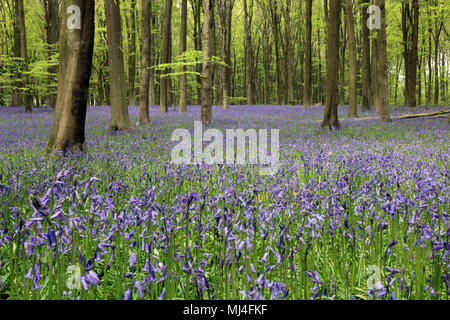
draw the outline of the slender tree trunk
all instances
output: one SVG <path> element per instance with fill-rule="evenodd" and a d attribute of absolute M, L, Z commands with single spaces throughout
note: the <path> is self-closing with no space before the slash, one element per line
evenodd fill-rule
<path fill-rule="evenodd" d="M 412 0 L 412 8 L 410 8 L 409 0 L 402 2 L 402 26 L 404 46 L 405 72 L 405 104 L 411 107 L 415 107 L 417 103 L 416 97 L 417 75 L 418 51 L 418 42 L 419 20 L 419 7 L 418 0 Z"/>
<path fill-rule="evenodd" d="M 390 120 L 389 99 L 388 75 L 387 54 L 386 27 L 386 15 L 385 0 L 376 0 L 376 4 L 380 7 L 381 21 L 381 27 L 378 31 L 377 41 L 378 63 L 378 89 L 380 98 L 380 120 L 384 122 Z"/>
<path fill-rule="evenodd" d="M 187 0 L 182 0 L 181 7 L 181 11 L 180 34 L 180 54 L 182 54 L 186 51 L 187 47 Z M 181 71 L 182 73 L 180 81 L 180 97 L 179 112 L 187 112 L 187 77 L 185 73 L 186 71 L 186 67 L 182 65 Z"/>
<path fill-rule="evenodd" d="M 222 27 L 222 43 L 223 59 L 226 65 L 221 69 L 223 69 L 222 78 L 223 84 L 222 88 L 223 102 L 223 108 L 228 109 L 230 105 L 231 83 L 231 49 L 232 13 L 234 5 L 235 0 L 219 0 L 219 4 L 220 16 Z"/>
<path fill-rule="evenodd" d="M 374 30 L 373 32 L 375 35 L 372 39 L 372 43 L 371 68 L 371 93 L 373 108 L 375 112 L 380 112 L 379 108 L 380 106 L 379 101 L 379 97 L 378 90 L 379 92 L 378 75 L 378 43 L 376 37 L 376 33 Z"/>
<path fill-rule="evenodd" d="M 136 0 L 131 0 L 130 9 L 131 9 L 130 16 L 130 28 L 131 30 L 129 35 L 128 56 L 128 76 L 129 84 L 128 93 L 129 101 L 128 99 L 130 105 L 135 105 L 136 101 L 135 96 L 136 91 L 135 87 L 136 73 L 136 17 Z M 142 36 L 145 37 L 144 33 Z"/>
<path fill-rule="evenodd" d="M 354 26 L 353 15 L 353 5 L 352 0 L 346 0 L 346 16 L 348 33 L 349 49 L 349 60 L 350 64 L 349 79 L 349 109 L 348 118 L 358 118 L 357 109 L 357 70 L 356 43 Z"/>
<path fill-rule="evenodd" d="M 123 57 L 122 38 L 122 25 L 120 13 L 119 0 L 105 0 L 105 11 L 107 28 L 108 50 L 109 62 L 110 68 L 109 72 L 110 76 L 110 83 L 111 115 L 111 119 L 108 131 L 115 134 L 119 132 L 127 131 L 132 127 L 129 119 L 125 80 L 125 73 Z"/>
<path fill-rule="evenodd" d="M 171 32 L 171 24 L 172 14 L 173 0 L 165 0 L 165 8 L 163 28 L 162 46 L 161 57 L 161 64 L 167 64 L 170 62 Z M 169 83 L 170 80 L 165 77 L 169 70 L 166 69 L 161 72 L 160 85 L 160 111 L 164 113 L 168 111 L 168 96 L 170 92 Z"/>
<path fill-rule="evenodd" d="M 255 103 L 254 82 L 255 84 L 254 74 L 253 55 L 252 34 L 251 23 L 252 25 L 253 7 L 253 0 L 249 0 L 251 1 L 250 9 L 249 7 L 248 9 L 247 0 L 244 0 L 244 20 L 245 42 L 245 47 L 246 65 L 247 75 L 246 79 L 247 89 L 247 105 L 254 105 Z"/>
<path fill-rule="evenodd" d="M 203 31 L 203 64 L 202 69 L 203 73 L 202 90 L 201 121 L 206 125 L 210 124 L 212 120 L 212 98 L 213 70 L 211 61 L 213 46 L 213 33 L 215 21 L 214 20 L 214 16 L 215 0 L 204 0 L 204 14 L 205 12 Z"/>
<path fill-rule="evenodd" d="M 150 122 L 149 113 L 149 107 L 150 103 L 149 98 L 150 83 L 149 85 L 150 71 L 150 63 L 151 55 L 150 57 L 151 37 L 151 25 L 152 9 L 151 0 L 142 0 L 141 4 L 142 6 L 142 27 L 141 25 L 142 33 L 141 60 L 140 82 L 139 101 L 139 112 L 138 123 L 141 124 Z"/>
<path fill-rule="evenodd" d="M 371 81 L 370 74 L 371 74 L 370 67 L 370 31 L 367 26 L 367 22 L 369 18 L 369 14 L 367 12 L 368 6 L 366 5 L 370 4 L 370 0 L 362 0 L 362 4 L 364 4 L 362 7 L 362 38 L 363 36 L 362 69 L 362 111 L 370 111 L 370 98 L 369 100 L 370 92 L 370 85 L 371 87 L 370 79 Z"/>
<path fill-rule="evenodd" d="M 306 18 L 305 25 L 306 29 L 305 48 L 305 57 L 304 76 L 305 74 L 304 83 L 303 108 L 309 108 L 312 103 L 311 98 L 311 83 L 312 85 L 311 77 L 312 55 L 311 41 L 312 39 L 312 4 L 313 0 L 306 0 L 306 9 L 305 20 Z"/>
<path fill-rule="evenodd" d="M 338 116 L 338 83 L 339 63 L 338 65 L 339 57 L 339 38 L 340 22 L 341 0 L 334 0 L 330 2 L 330 7 L 328 21 L 328 52 L 327 73 L 326 102 L 323 121 L 321 126 L 324 128 L 328 127 L 331 131 L 333 127 L 337 129 L 340 127 Z"/>
<path fill-rule="evenodd" d="M 67 8 L 74 3 L 80 7 L 81 11 L 81 30 L 69 30 L 64 22 L 61 25 L 61 36 L 59 44 L 60 56 L 58 86 L 58 91 L 52 132 L 46 148 L 47 152 L 63 151 L 68 150 L 74 152 L 84 149 L 85 141 L 85 122 L 90 78 L 92 66 L 92 58 L 93 54 L 95 21 L 94 19 L 95 3 L 90 0 L 64 0 L 62 7 L 62 21 L 67 21 L 68 17 Z"/>
<path fill-rule="evenodd" d="M 44 0 L 44 6 L 46 25 L 46 38 L 48 46 L 48 60 L 51 61 L 53 57 L 58 50 L 57 48 L 60 34 L 60 25 L 59 8 L 59 4 L 57 0 Z M 56 93 L 53 92 L 52 84 L 57 80 L 58 70 L 58 65 L 53 65 L 48 67 L 48 72 L 50 75 L 48 79 L 47 104 L 53 108 L 55 107 L 56 101 Z"/>

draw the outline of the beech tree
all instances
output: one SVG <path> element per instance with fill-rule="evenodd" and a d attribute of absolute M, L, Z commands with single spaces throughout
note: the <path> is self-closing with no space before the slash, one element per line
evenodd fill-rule
<path fill-rule="evenodd" d="M 187 47 L 187 0 L 182 0 L 181 6 L 180 39 L 180 54 L 182 54 L 186 51 Z M 187 112 L 187 77 L 185 73 L 187 68 L 183 65 L 181 69 L 182 74 L 180 81 L 180 95 L 179 112 Z"/>
<path fill-rule="evenodd" d="M 386 28 L 386 15 L 385 0 L 376 0 L 376 4 L 380 9 L 380 14 L 381 26 L 377 33 L 377 47 L 378 53 L 377 57 L 378 67 L 378 87 L 379 103 L 380 121 L 386 121 L 390 120 L 389 99 L 388 76 L 387 53 Z"/>
<path fill-rule="evenodd" d="M 213 42 L 214 16 L 215 0 L 204 0 L 204 14 L 205 12 L 203 31 L 203 55 L 202 74 L 203 72 L 202 91 L 201 118 L 202 123 L 207 124 L 211 123 L 212 119 L 212 101 L 213 69 L 211 60 L 212 58 Z"/>
<path fill-rule="evenodd" d="M 232 19 L 232 14 L 235 0 L 219 0 L 219 11 L 222 28 L 222 45 L 223 59 L 225 64 L 226 64 L 223 68 L 222 78 L 223 102 L 223 108 L 228 109 L 230 104 L 231 86 L 231 66 L 232 64 L 231 59 Z"/>
<path fill-rule="evenodd" d="M 327 127 L 331 130 L 334 128 L 339 129 L 340 125 L 338 117 L 338 90 L 339 46 L 341 0 L 331 0 L 328 16 L 328 45 L 327 54 L 328 58 L 327 63 L 327 73 L 326 96 L 326 102 L 323 121 L 321 127 Z"/>
<path fill-rule="evenodd" d="M 312 92 L 311 85 L 312 79 L 311 81 L 312 55 L 311 41 L 312 37 L 312 6 L 313 0 L 306 0 L 306 11 L 305 15 L 306 23 L 305 22 L 306 28 L 305 53 L 304 72 L 305 76 L 304 83 L 303 108 L 309 108 L 312 103 L 311 98 Z"/>
<path fill-rule="evenodd" d="M 139 108 L 139 115 L 138 122 L 139 124 L 146 123 L 150 121 L 149 116 L 149 107 L 150 101 L 149 97 L 150 91 L 150 70 L 151 58 L 150 54 L 151 50 L 151 25 L 152 9 L 151 0 L 141 0 L 142 10 L 142 35 L 141 58 L 140 83 Z"/>
<path fill-rule="evenodd" d="M 164 18 L 162 39 L 161 56 L 161 64 L 166 64 L 170 63 L 171 32 L 172 10 L 173 4 L 173 0 L 165 0 L 164 13 Z M 160 86 L 160 111 L 164 113 L 168 111 L 168 97 L 170 93 L 169 79 L 165 78 L 168 72 L 167 68 L 161 71 Z"/>
<path fill-rule="evenodd" d="M 105 9 L 107 29 L 108 48 L 108 52 L 110 71 L 110 84 L 111 88 L 110 92 L 111 106 L 111 118 L 108 131 L 111 133 L 118 133 L 129 130 L 132 127 L 129 119 L 127 97 L 126 93 L 125 76 L 122 42 L 122 31 L 120 9 L 120 0 L 105 0 Z"/>
<path fill-rule="evenodd" d="M 349 75 L 349 105 L 348 118 L 358 118 L 357 107 L 357 59 L 355 31 L 354 25 L 353 14 L 353 0 L 345 0 L 346 24 L 347 28 L 349 51 L 349 62 L 350 66 Z"/>
<path fill-rule="evenodd" d="M 95 3 L 91 0 L 64 0 L 62 7 L 62 12 L 61 35 L 59 45 L 59 72 L 57 97 L 52 131 L 46 147 L 46 152 L 65 151 L 77 152 L 84 149 L 85 145 L 85 124 L 89 86 L 92 64 L 95 26 L 94 19 Z M 69 29 L 65 23 L 72 14 L 68 14 L 67 9 L 72 5 L 77 5 L 80 9 L 80 29 Z"/>

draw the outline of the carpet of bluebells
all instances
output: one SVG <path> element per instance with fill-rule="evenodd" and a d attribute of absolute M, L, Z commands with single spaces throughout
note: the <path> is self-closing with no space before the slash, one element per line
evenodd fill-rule
<path fill-rule="evenodd" d="M 449 185 L 450 163 L 450 131 L 446 119 L 422 119 L 395 121 L 382 125 L 376 118 L 365 120 L 342 120 L 342 130 L 335 132 L 319 129 L 323 106 L 304 110 L 298 107 L 272 106 L 234 106 L 227 112 L 215 106 L 213 127 L 221 129 L 271 128 L 280 130 L 280 170 L 275 176 L 259 176 L 257 166 L 205 165 L 172 165 L 170 159 L 172 147 L 171 134 L 177 128 L 193 129 L 193 121 L 199 119 L 200 107 L 192 107 L 187 115 L 173 111 L 163 115 L 151 108 L 151 124 L 133 129 L 128 135 L 110 136 L 105 134 L 109 121 L 109 107 L 89 107 L 87 123 L 87 154 L 64 157 L 58 155 L 46 156 L 43 151 L 52 126 L 53 111 L 49 108 L 36 108 L 33 114 L 24 114 L 22 108 L 0 108 L 0 299 L 445 299 L 449 298 L 450 274 L 450 194 Z M 132 122 L 137 121 L 138 107 L 130 107 Z M 412 112 L 398 106 L 391 112 L 396 115 Z M 347 107 L 340 107 L 340 115 L 345 119 Z M 371 113 L 364 113 L 365 117 L 377 117 Z"/>

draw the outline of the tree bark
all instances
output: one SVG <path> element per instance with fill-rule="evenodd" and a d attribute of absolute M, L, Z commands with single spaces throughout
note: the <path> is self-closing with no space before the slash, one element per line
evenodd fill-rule
<path fill-rule="evenodd" d="M 186 51 L 187 47 L 187 0 L 182 0 L 181 9 L 180 35 L 180 54 L 182 54 Z M 180 95 L 179 112 L 187 112 L 187 77 L 185 73 L 186 71 L 186 67 L 182 65 L 181 71 L 182 73 L 180 81 Z"/>
<path fill-rule="evenodd" d="M 114 134 L 129 130 L 131 126 L 129 118 L 128 109 L 125 80 L 125 74 L 123 57 L 122 38 L 122 29 L 119 2 L 119 0 L 105 0 L 105 9 L 107 29 L 108 48 L 109 64 L 110 68 L 109 72 L 110 76 L 111 119 L 108 131 Z"/>
<path fill-rule="evenodd" d="M 205 12 L 203 31 L 203 60 L 202 73 L 203 73 L 202 90 L 201 120 L 203 124 L 207 125 L 211 123 L 212 119 L 212 98 L 213 70 L 211 62 L 213 46 L 214 13 L 215 1 L 213 0 L 204 0 L 204 14 Z"/>
<path fill-rule="evenodd" d="M 340 126 L 338 116 L 338 96 L 339 50 L 339 40 L 341 0 L 333 0 L 330 4 L 328 19 L 328 50 L 327 73 L 326 98 L 326 102 L 323 121 L 321 125 L 323 128 L 327 127 L 331 130 L 334 128 L 339 129 Z"/>
<path fill-rule="evenodd" d="M 162 41 L 161 58 L 161 64 L 167 64 L 170 62 L 171 32 L 172 9 L 173 5 L 173 0 L 165 0 L 165 9 L 164 14 L 163 33 Z M 168 112 L 168 108 L 169 80 L 164 76 L 170 71 L 166 69 L 161 71 L 160 86 L 160 111 L 164 113 Z"/>
<path fill-rule="evenodd" d="M 356 42 L 354 25 L 353 16 L 353 0 L 346 0 L 346 10 L 347 30 L 349 46 L 349 61 L 350 65 L 349 76 L 349 109 L 348 118 L 358 118 L 357 109 L 357 71 Z"/>
<path fill-rule="evenodd" d="M 151 42 L 151 25 L 152 9 L 151 0 L 142 0 L 141 4 L 142 6 L 142 35 L 141 58 L 140 84 L 139 101 L 139 112 L 138 123 L 141 124 L 150 122 L 149 113 L 149 107 L 150 103 L 149 98 L 149 94 L 150 86 L 149 82 L 150 78 L 150 62 L 151 58 L 150 54 Z"/>
<path fill-rule="evenodd" d="M 58 84 L 58 91 L 52 132 L 46 147 L 46 152 L 67 151 L 77 152 L 84 149 L 85 143 L 85 124 L 90 75 L 91 75 L 95 25 L 94 20 L 95 3 L 90 0 L 64 0 L 62 7 L 62 21 L 67 21 L 68 17 L 67 10 L 68 6 L 75 4 L 79 6 L 81 10 L 81 30 L 69 30 L 64 22 L 61 25 L 61 36 L 59 46 L 60 57 Z"/>

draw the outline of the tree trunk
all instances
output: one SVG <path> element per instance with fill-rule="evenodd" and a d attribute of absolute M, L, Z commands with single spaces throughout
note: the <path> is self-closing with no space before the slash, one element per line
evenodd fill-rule
<path fill-rule="evenodd" d="M 142 35 L 141 58 L 140 84 L 139 101 L 139 115 L 138 122 L 139 124 L 146 123 L 150 122 L 149 115 L 149 106 L 150 104 L 149 97 L 150 83 L 149 85 L 150 67 L 150 63 L 151 55 L 150 57 L 151 37 L 151 25 L 152 9 L 151 0 L 142 0 L 141 4 L 142 6 Z"/>
<path fill-rule="evenodd" d="M 324 118 L 322 124 L 322 128 L 328 127 L 331 131 L 333 127 L 339 129 L 340 126 L 338 116 L 338 94 L 339 44 L 341 0 L 331 0 L 328 21 L 328 51 L 327 74 L 326 97 L 326 102 L 324 114 Z"/>
<path fill-rule="evenodd" d="M 214 0 L 204 0 L 204 14 L 205 12 L 203 31 L 203 60 L 202 73 L 203 73 L 202 90 L 201 120 L 203 124 L 207 125 L 211 123 L 212 119 L 212 98 L 213 70 L 211 62 L 213 45 L 214 15 L 214 9 L 215 5 Z"/>
<path fill-rule="evenodd" d="M 223 59 L 226 66 L 223 66 L 222 70 L 223 70 L 222 76 L 223 86 L 222 88 L 223 92 L 223 108 L 228 109 L 230 105 L 231 83 L 231 49 L 232 13 L 235 1 L 236 0 L 219 0 L 219 8 L 220 16 L 222 27 L 222 43 Z"/>
<path fill-rule="evenodd" d="M 162 45 L 161 56 L 161 64 L 167 64 L 170 62 L 171 32 L 171 24 L 172 14 L 173 0 L 165 0 L 165 7 L 163 29 Z M 168 108 L 169 80 L 165 76 L 169 71 L 166 69 L 161 71 L 160 86 L 160 111 L 164 113 L 168 112 Z"/>
<path fill-rule="evenodd" d="M 110 68 L 109 72 L 110 76 L 110 88 L 111 110 L 111 119 L 108 131 L 111 133 L 116 133 L 129 130 L 131 126 L 129 118 L 125 80 L 125 74 L 123 58 L 122 39 L 122 31 L 119 0 L 105 0 L 105 9 L 107 29 L 108 48 L 109 64 Z"/>
<path fill-rule="evenodd" d="M 181 9 L 181 13 L 180 36 L 180 54 L 182 54 L 186 51 L 187 47 L 187 0 L 182 0 Z M 185 73 L 186 71 L 186 67 L 182 65 L 181 71 L 182 73 L 180 81 L 180 95 L 179 112 L 187 112 L 187 77 Z"/>
<path fill-rule="evenodd" d="M 312 38 L 312 0 L 306 0 L 306 13 L 305 20 L 306 18 L 305 24 L 306 28 L 305 55 L 305 64 L 304 68 L 305 72 L 304 88 L 303 103 L 303 108 L 309 108 L 312 103 L 311 98 L 311 76 L 312 54 L 311 42 Z"/>
<path fill-rule="evenodd" d="M 252 25 L 253 7 L 253 0 L 249 0 L 251 1 L 250 9 L 249 7 L 248 9 L 247 0 L 244 0 L 244 20 L 245 42 L 245 48 L 246 66 L 247 74 L 246 78 L 247 94 L 247 105 L 254 105 L 255 103 L 254 82 L 255 84 L 254 74 L 253 55 L 252 34 L 251 23 Z"/>
<path fill-rule="evenodd" d="M 349 76 L 349 109 L 348 118 L 358 118 L 357 109 L 357 78 L 356 43 L 354 26 L 353 15 L 353 5 L 352 0 L 346 0 L 346 12 L 347 28 L 349 47 L 349 61 L 350 65 Z"/>
<path fill-rule="evenodd" d="M 370 0 L 362 0 L 362 4 L 366 4 L 362 8 L 362 38 L 363 36 L 362 69 L 362 111 L 370 111 L 370 85 L 371 87 L 370 79 L 371 81 L 370 74 L 371 74 L 370 69 L 370 31 L 367 26 L 367 22 L 369 18 L 369 14 L 367 13 L 368 5 L 370 4 Z"/>
<path fill-rule="evenodd" d="M 378 45 L 376 37 L 376 33 L 377 32 L 373 31 L 374 35 L 372 39 L 372 43 L 371 68 L 371 97 L 373 108 L 375 112 L 379 112 L 379 107 L 380 107 L 379 103 L 378 82 L 378 61 L 377 63 L 378 57 Z"/>
<path fill-rule="evenodd" d="M 59 66 L 58 91 L 52 132 L 45 151 L 49 152 L 64 151 L 68 150 L 74 152 L 84 149 L 85 139 L 85 124 L 90 75 L 91 75 L 94 38 L 95 21 L 94 19 L 95 3 L 90 0 L 64 0 L 62 7 L 63 22 L 68 20 L 67 8 L 74 3 L 80 7 L 81 11 L 81 30 L 72 30 L 68 29 L 65 23 L 61 23 L 61 36 L 59 44 L 60 60 Z"/>
<path fill-rule="evenodd" d="M 415 107 L 417 103 L 416 98 L 417 73 L 418 51 L 419 14 L 419 0 L 412 0 L 412 9 L 410 9 L 409 0 L 402 2 L 402 27 L 404 46 L 405 72 L 405 104 L 411 107 Z"/>
<path fill-rule="evenodd" d="M 377 41 L 378 63 L 378 88 L 380 105 L 379 109 L 380 113 L 380 120 L 384 122 L 390 120 L 389 99 L 388 75 L 387 52 L 386 29 L 386 15 L 385 0 L 376 0 L 376 4 L 380 7 L 381 21 L 381 27 L 378 31 Z"/>
<path fill-rule="evenodd" d="M 19 58 L 22 66 L 21 71 L 22 74 L 17 76 L 21 79 L 15 84 L 19 92 L 13 94 L 13 105 L 17 105 L 23 102 L 25 106 L 25 113 L 32 113 L 32 95 L 28 86 L 28 77 L 26 74 L 28 71 L 27 52 L 26 31 L 25 23 L 24 4 L 24 0 L 16 0 L 14 8 L 15 8 L 15 21 L 14 25 L 15 47 L 15 56 Z"/>
<path fill-rule="evenodd" d="M 51 61 L 53 56 L 57 53 L 57 49 L 60 33 L 60 25 L 59 8 L 59 4 L 57 0 L 44 0 L 44 6 L 46 25 L 46 37 L 48 48 L 48 60 Z M 58 65 L 53 65 L 48 67 L 48 72 L 50 75 L 48 79 L 47 103 L 50 107 L 54 108 L 56 103 L 56 93 L 53 92 L 51 86 L 57 79 L 58 71 Z"/>
<path fill-rule="evenodd" d="M 136 90 L 135 91 L 136 68 L 136 51 L 137 53 L 136 46 L 136 0 L 131 0 L 130 27 L 131 31 L 129 35 L 128 58 L 128 75 L 129 85 L 128 90 L 129 104 L 134 106 L 136 102 L 135 96 Z M 142 36 L 145 37 L 144 33 Z"/>

